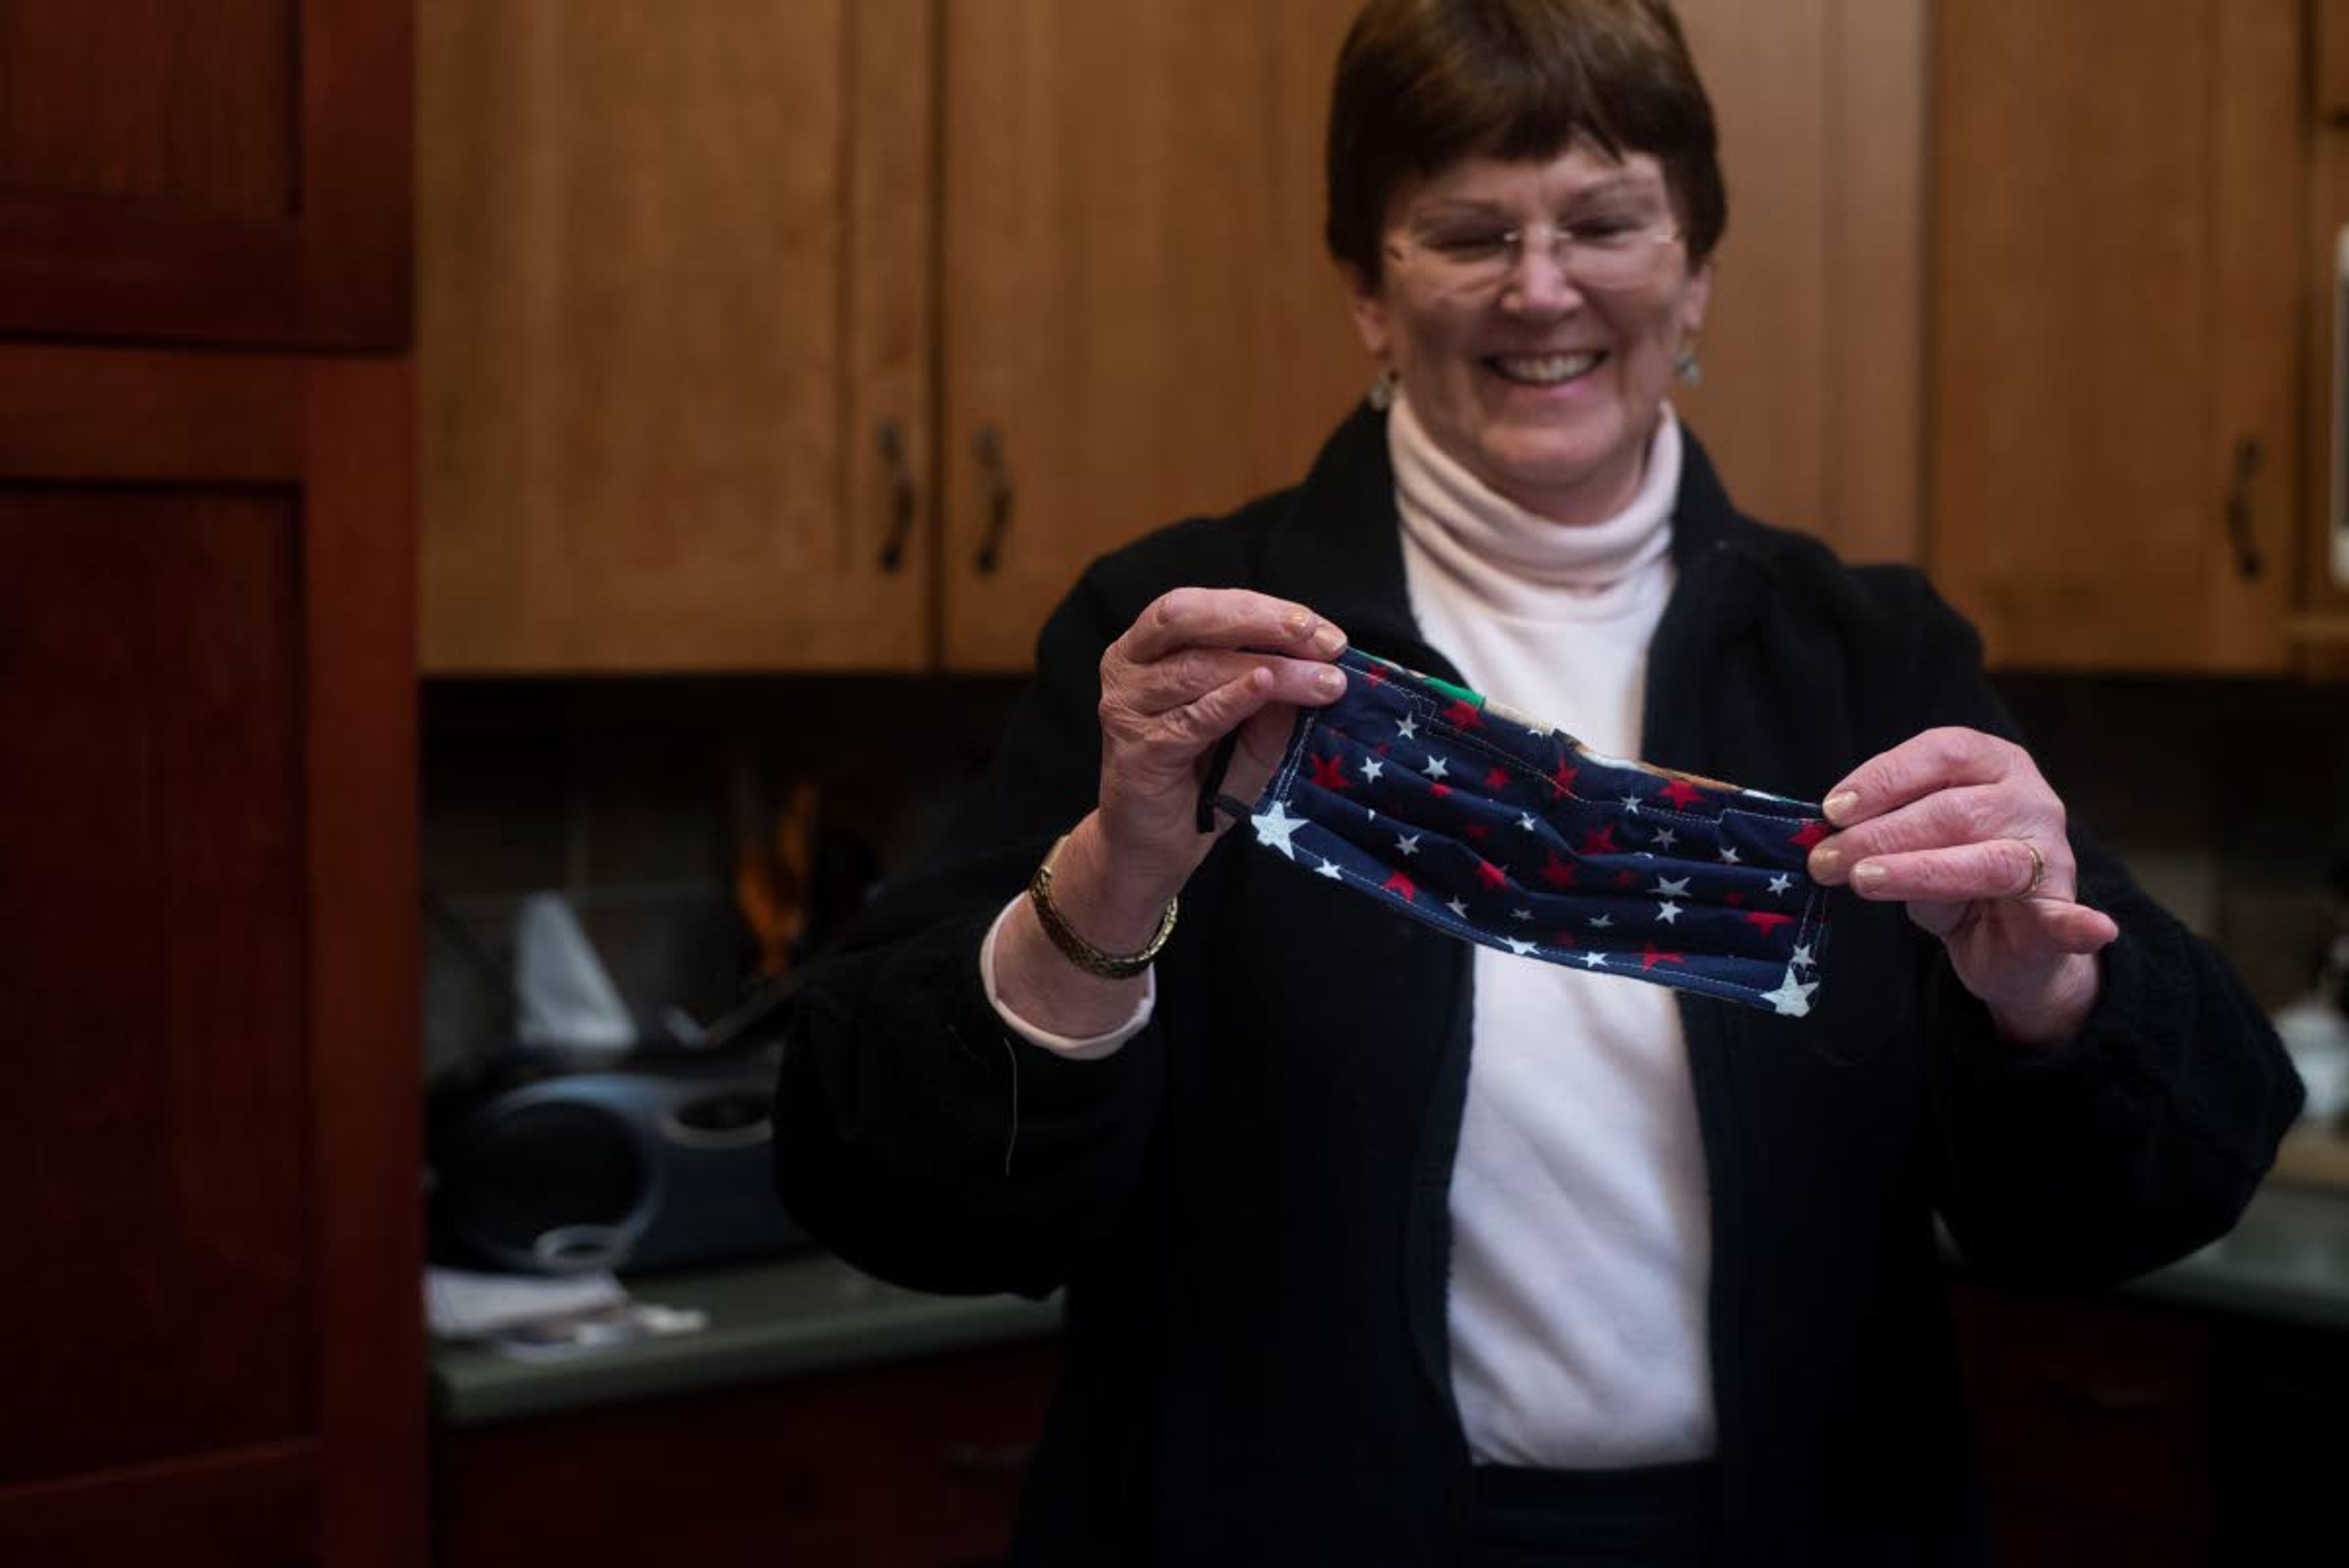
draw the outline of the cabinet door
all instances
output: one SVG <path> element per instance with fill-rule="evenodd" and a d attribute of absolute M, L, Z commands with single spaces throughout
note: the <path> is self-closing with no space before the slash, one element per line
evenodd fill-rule
<path fill-rule="evenodd" d="M 1730 214 L 1701 344 L 1703 384 L 1672 389 L 1673 401 L 1719 467 L 1731 494 L 1750 514 L 1818 533 L 1851 559 L 1916 561 L 1921 545 L 1926 0 L 1680 0 L 1676 6 L 1715 109 Z"/>
<path fill-rule="evenodd" d="M 0 346 L 0 724 L 10 759 L 0 766 L 0 990 L 11 1011 L 0 1136 L 10 1176 L 9 1279 L 0 1305 L 0 1563 L 402 1568 L 423 1562 L 423 1428 L 410 498 L 410 380 L 404 362 L 274 358 Z"/>
<path fill-rule="evenodd" d="M 152 0 L 80 5 L 41 0 L 0 0 L 0 334 L 353 348 L 404 348 L 409 332 L 409 13 L 405 0 Z"/>
<path fill-rule="evenodd" d="M 943 268 L 945 375 L 942 431 L 944 661 L 957 670 L 1027 669 L 1041 619 L 1091 556 L 1186 514 L 1220 511 L 1301 477 L 1320 441 L 1366 386 L 1371 373 L 1322 243 L 1321 146 L 1336 52 L 1357 0 L 949 0 L 946 6 Z"/>
<path fill-rule="evenodd" d="M 1935 8 L 1933 431 L 1930 560 L 1941 587 L 1982 628 L 1992 659 L 2013 667 L 2232 671 L 2282 666 L 2299 508 L 2297 364 L 2305 154 L 2300 0 L 1956 0 Z"/>
<path fill-rule="evenodd" d="M 925 0 L 425 0 L 419 8 L 419 374 L 422 381 L 423 659 L 429 671 L 912 669 L 927 657 L 927 543 L 916 535 L 927 457 L 930 13 Z"/>

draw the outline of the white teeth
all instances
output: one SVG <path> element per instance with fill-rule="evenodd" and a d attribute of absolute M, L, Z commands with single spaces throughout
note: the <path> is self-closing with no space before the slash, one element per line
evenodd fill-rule
<path fill-rule="evenodd" d="M 1513 380 L 1538 385 L 1558 384 L 1587 373 L 1599 363 L 1601 356 L 1595 352 L 1572 354 L 1500 356 L 1491 361 L 1503 375 Z"/>

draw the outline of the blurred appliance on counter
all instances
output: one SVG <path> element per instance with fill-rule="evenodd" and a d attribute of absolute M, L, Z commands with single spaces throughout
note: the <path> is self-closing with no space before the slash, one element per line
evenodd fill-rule
<path fill-rule="evenodd" d="M 649 1272 L 797 1251 L 813 1245 L 773 1196 L 770 1173 L 774 1049 L 638 1052 L 618 1064 L 597 1061 L 568 1064 L 540 1052 L 434 1089 L 429 1113 L 429 1218 L 434 1262 L 459 1266 L 548 1273 L 596 1270 Z"/>
<path fill-rule="evenodd" d="M 2349 862 L 2333 867 L 2330 877 L 2334 929 L 2317 963 L 2313 988 L 2278 1011 L 2272 1022 L 2301 1077 L 2306 1095 L 2302 1121 L 2328 1127 L 2339 1126 L 2349 1108 Z"/>

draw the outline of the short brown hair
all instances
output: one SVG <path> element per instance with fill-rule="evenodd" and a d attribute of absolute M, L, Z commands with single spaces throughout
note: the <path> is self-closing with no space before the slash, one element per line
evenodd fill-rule
<path fill-rule="evenodd" d="M 1326 244 L 1333 256 L 1376 282 L 1388 204 L 1405 178 L 1428 178 L 1464 156 L 1547 160 L 1584 140 L 1614 158 L 1642 151 L 1659 159 L 1693 263 L 1710 256 L 1725 228 L 1726 208 L 1713 110 L 1668 0 L 1370 0 L 1354 22 L 1339 56 L 1328 134 Z"/>

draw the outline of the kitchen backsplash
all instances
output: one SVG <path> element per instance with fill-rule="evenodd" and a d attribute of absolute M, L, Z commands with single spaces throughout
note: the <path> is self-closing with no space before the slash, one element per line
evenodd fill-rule
<path fill-rule="evenodd" d="M 424 1055 L 436 1069 L 497 1048 L 511 1036 L 508 986 L 514 911 L 526 894 L 564 892 L 632 1012 L 649 1025 L 671 1006 L 707 1024 L 742 996 L 756 949 L 735 895 L 735 860 L 745 824 L 771 823 L 802 780 L 816 785 L 807 946 L 828 936 L 878 873 L 903 861 L 982 766 L 1018 692 L 1009 680 L 648 680 L 427 682 L 423 704 L 424 880 L 428 897 Z M 2117 850 L 2168 904 L 2230 952 L 2263 1003 L 2276 1007 L 2304 988 L 2333 919 L 2324 874 L 2349 855 L 2349 702 L 2341 690 L 2292 683 L 2008 677 L 2000 685 L 2073 815 Z"/>

